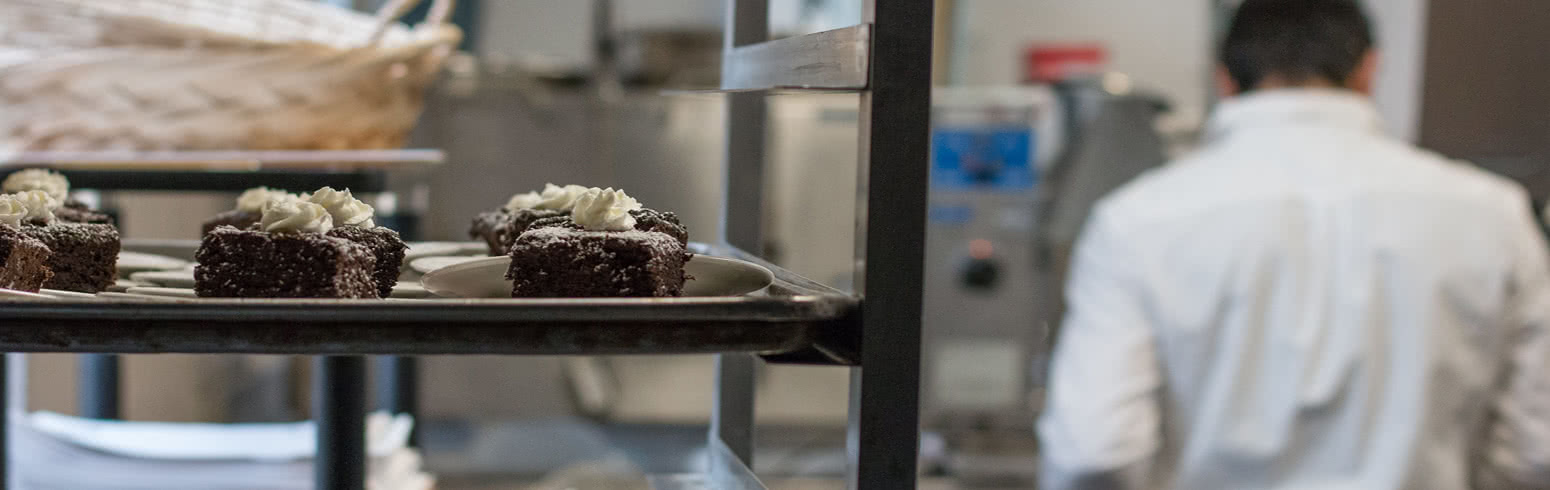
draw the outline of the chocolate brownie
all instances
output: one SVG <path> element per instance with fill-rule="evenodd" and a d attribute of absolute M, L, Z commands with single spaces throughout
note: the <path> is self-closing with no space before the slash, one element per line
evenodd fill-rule
<path fill-rule="evenodd" d="M 276 233 L 242 230 L 229 226 L 221 226 L 206 234 L 196 255 L 198 265 L 195 270 L 196 294 L 201 297 L 268 298 L 378 298 L 377 282 L 371 278 L 376 262 L 369 248 L 342 238 L 331 237 L 318 233 Z"/>
<path fill-rule="evenodd" d="M 47 264 L 52 251 L 42 242 L 23 233 L 19 228 L 8 225 L 0 224 L 0 288 L 31 292 L 38 292 L 46 281 L 53 275 Z"/>
<path fill-rule="evenodd" d="M 635 229 L 639 231 L 666 233 L 671 236 L 687 247 L 688 239 L 687 229 L 681 223 L 675 213 L 669 212 L 662 212 L 645 208 L 629 211 L 636 221 Z M 579 230 L 583 229 L 568 215 L 535 220 L 527 229 L 552 226 Z"/>
<path fill-rule="evenodd" d="M 521 209 L 514 212 L 503 209 L 478 214 L 473 221 L 469 233 L 469 237 L 484 240 L 491 255 L 504 255 L 509 252 L 512 242 L 535 221 L 549 218 L 567 216 L 566 211 L 538 209 Z"/>
<path fill-rule="evenodd" d="M 89 293 L 101 292 L 116 281 L 116 264 L 121 245 L 118 231 L 113 225 L 70 223 L 56 221 L 44 226 L 27 225 L 20 228 L 23 233 L 42 242 L 52 251 L 47 264 L 54 276 L 43 284 L 43 288 Z"/>
<path fill-rule="evenodd" d="M 365 246 L 370 249 L 375 259 L 373 277 L 376 283 L 380 297 L 388 297 L 397 283 L 407 247 L 396 231 L 385 227 L 342 226 L 334 228 L 327 233 L 328 236 L 346 239 Z"/>
<path fill-rule="evenodd" d="M 209 233 L 219 226 L 232 226 L 241 230 L 245 230 L 249 229 L 260 221 L 261 217 L 261 212 L 256 211 L 230 210 L 216 215 L 202 224 L 201 236 Z"/>
<path fill-rule="evenodd" d="M 690 255 L 676 238 L 666 233 L 633 230 L 620 232 L 579 230 L 563 227 L 541 227 L 529 229 L 517 238 L 510 253 L 512 260 L 506 278 L 513 280 L 513 297 L 665 297 L 680 296 L 686 278 L 683 267 Z"/>
<path fill-rule="evenodd" d="M 115 225 L 115 221 L 110 215 L 91 209 L 84 203 L 74 199 L 69 199 L 60 207 L 53 211 L 54 216 L 61 221 L 74 223 Z"/>

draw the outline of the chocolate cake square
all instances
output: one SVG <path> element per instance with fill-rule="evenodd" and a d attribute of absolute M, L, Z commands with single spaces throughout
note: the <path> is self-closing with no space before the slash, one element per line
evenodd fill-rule
<path fill-rule="evenodd" d="M 673 237 L 687 247 L 688 239 L 687 229 L 681 223 L 675 213 L 669 212 L 662 212 L 644 208 L 635 210 L 629 212 L 636 222 L 635 229 L 639 231 L 665 233 Z M 546 227 L 559 227 L 579 230 L 584 229 L 574 221 L 569 214 L 555 217 L 540 219 L 532 222 L 527 229 Z"/>
<path fill-rule="evenodd" d="M 219 226 L 231 226 L 241 230 L 246 230 L 259 223 L 262 215 L 259 211 L 231 210 L 218 214 L 203 223 L 201 229 L 201 236 L 209 233 Z"/>
<path fill-rule="evenodd" d="M 0 224 L 0 288 L 31 292 L 38 292 L 42 286 L 53 275 L 47 265 L 52 252 L 44 243 L 23 233 L 19 228 L 8 225 Z"/>
<path fill-rule="evenodd" d="M 196 254 L 197 266 L 195 270 L 196 294 L 201 297 L 254 298 L 378 298 L 377 283 L 372 277 L 376 261 L 368 247 L 347 240 L 318 233 L 276 233 L 242 230 L 229 226 L 222 226 L 205 235 Z"/>
<path fill-rule="evenodd" d="M 115 225 L 115 220 L 108 214 L 92 209 L 83 202 L 73 199 L 69 199 L 60 207 L 53 211 L 54 216 L 61 221 L 74 223 Z"/>
<path fill-rule="evenodd" d="M 681 242 L 669 234 L 634 230 L 617 232 L 607 231 L 587 231 L 555 226 L 532 228 L 518 236 L 510 252 L 511 264 L 506 277 L 513 280 L 513 297 L 669 297 L 680 296 L 686 278 L 683 267 L 690 256 Z"/>
<path fill-rule="evenodd" d="M 327 233 L 328 236 L 342 238 L 367 247 L 373 254 L 375 263 L 373 275 L 380 297 L 389 297 L 393 289 L 397 284 L 407 246 L 396 231 L 385 227 L 342 226 L 334 228 Z"/>
<path fill-rule="evenodd" d="M 473 221 L 469 233 L 469 237 L 484 240 L 492 256 L 507 255 L 514 240 L 534 222 L 542 219 L 560 217 L 569 215 L 565 211 L 541 209 L 521 209 L 513 212 L 503 208 L 503 209 L 478 214 Z"/>
<path fill-rule="evenodd" d="M 26 225 L 21 227 L 22 233 L 41 242 L 52 251 L 47 264 L 54 276 L 43 284 L 43 288 L 88 293 L 101 292 L 116 281 L 116 264 L 121 245 L 118 231 L 113 225 L 73 223 L 56 221 L 47 225 Z"/>

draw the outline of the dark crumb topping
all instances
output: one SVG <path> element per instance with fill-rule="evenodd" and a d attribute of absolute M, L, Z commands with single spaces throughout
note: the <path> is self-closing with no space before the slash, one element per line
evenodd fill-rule
<path fill-rule="evenodd" d="M 377 284 L 380 297 L 388 297 L 397 283 L 407 246 L 396 231 L 385 227 L 366 228 L 355 226 L 343 226 L 334 228 L 327 233 L 328 236 L 342 238 L 367 247 L 372 253 L 375 259 L 375 266 L 373 277 Z"/>

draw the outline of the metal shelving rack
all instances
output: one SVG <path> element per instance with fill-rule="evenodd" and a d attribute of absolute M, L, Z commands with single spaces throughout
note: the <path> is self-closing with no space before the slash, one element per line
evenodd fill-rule
<path fill-rule="evenodd" d="M 933 0 L 867 0 L 863 24 L 837 30 L 769 41 L 767 0 L 728 0 L 722 92 L 727 92 L 725 237 L 702 252 L 756 261 L 776 272 L 776 282 L 765 295 L 725 298 L 440 300 L 405 302 L 322 300 L 207 300 L 169 303 L 77 302 L 7 303 L 0 306 L 0 351 L 17 352 L 186 353 L 280 353 L 317 355 L 318 489 L 364 489 L 364 355 L 529 354 L 568 355 L 718 353 L 717 399 L 709 432 L 709 472 L 695 478 L 654 480 L 662 488 L 763 489 L 752 470 L 754 364 L 760 361 L 844 366 L 852 370 L 848 438 L 848 486 L 865 490 L 895 490 L 916 488 L 922 279 L 926 202 Z M 810 90 L 860 93 L 856 293 L 847 293 L 809 281 L 758 259 L 763 200 L 765 98 L 773 93 Z"/>

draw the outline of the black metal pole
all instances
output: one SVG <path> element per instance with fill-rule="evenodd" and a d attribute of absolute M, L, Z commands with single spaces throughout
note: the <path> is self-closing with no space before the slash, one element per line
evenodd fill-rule
<path fill-rule="evenodd" d="M 377 358 L 376 382 L 377 404 L 379 408 L 393 414 L 407 414 L 414 418 L 415 424 L 408 443 L 412 446 L 418 446 L 419 423 L 418 382 L 419 369 L 418 358 L 406 356 L 384 356 Z"/>
<path fill-rule="evenodd" d="M 108 354 L 84 354 L 79 357 L 78 394 L 78 405 L 81 416 L 96 419 L 116 419 L 121 417 L 120 402 L 120 360 L 118 355 Z"/>
<path fill-rule="evenodd" d="M 10 388 L 8 367 L 8 355 L 0 352 L 0 413 L 4 413 L 0 420 L 0 490 L 8 489 L 9 477 L 9 438 L 10 406 L 9 394 Z"/>
<path fill-rule="evenodd" d="M 851 463 L 848 488 L 860 490 L 904 490 L 915 489 L 919 434 L 919 399 L 924 243 L 929 178 L 928 174 L 933 5 L 933 0 L 865 0 L 864 19 L 872 24 L 870 87 L 862 96 L 860 125 L 862 151 L 858 182 L 865 200 L 858 212 L 857 246 L 862 265 L 856 279 L 857 291 L 862 293 L 861 366 L 853 372 L 849 452 Z"/>
<path fill-rule="evenodd" d="M 365 490 L 365 358 L 360 356 L 324 356 L 316 359 L 314 383 L 314 416 L 317 426 L 317 443 L 315 463 L 315 488 L 319 490 Z"/>

